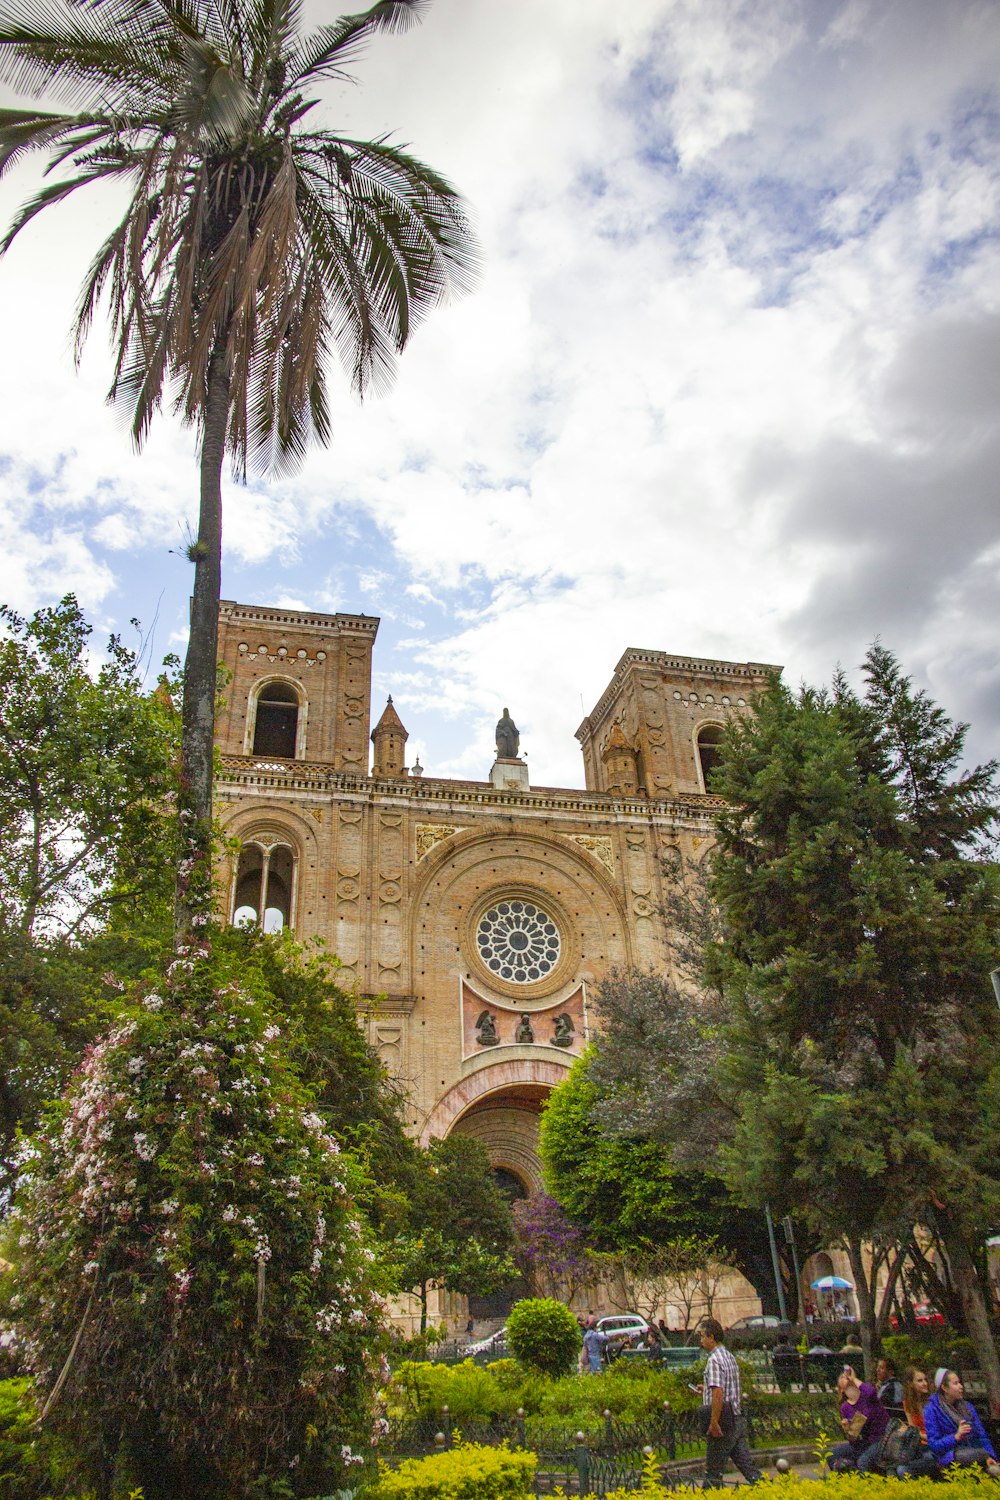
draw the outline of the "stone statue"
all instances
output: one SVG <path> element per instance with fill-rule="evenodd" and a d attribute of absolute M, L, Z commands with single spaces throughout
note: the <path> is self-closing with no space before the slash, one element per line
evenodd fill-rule
<path fill-rule="evenodd" d="M 496 741 L 496 753 L 498 759 L 517 759 L 519 748 L 519 733 L 508 709 L 504 706 L 502 718 L 497 723 L 495 735 Z"/>
<path fill-rule="evenodd" d="M 534 1033 L 531 1025 L 530 1018 L 526 1015 L 522 1015 L 517 1026 L 514 1039 L 515 1043 L 524 1044 L 533 1044 L 535 1040 Z"/>
<path fill-rule="evenodd" d="M 565 1048 L 571 1046 L 575 1034 L 575 1030 L 572 1019 L 568 1013 L 562 1013 L 554 1018 L 554 1030 L 552 1040 L 552 1045 Z"/>
<path fill-rule="evenodd" d="M 485 1047 L 498 1045 L 499 1037 L 493 1016 L 488 1010 L 484 1010 L 477 1019 L 476 1023 L 477 1041 L 479 1045 Z"/>

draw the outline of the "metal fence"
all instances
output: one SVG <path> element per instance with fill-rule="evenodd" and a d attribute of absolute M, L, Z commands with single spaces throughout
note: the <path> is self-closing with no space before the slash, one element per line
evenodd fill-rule
<path fill-rule="evenodd" d="M 645 1454 L 654 1453 L 664 1460 L 695 1459 L 705 1452 L 705 1440 L 699 1411 L 676 1412 L 668 1401 L 657 1416 L 641 1423 L 626 1423 L 604 1412 L 601 1424 L 587 1433 L 520 1412 L 483 1421 L 459 1421 L 444 1407 L 439 1415 L 390 1420 L 378 1450 L 381 1458 L 390 1464 L 407 1457 L 421 1456 L 451 1447 L 456 1440 L 493 1446 L 504 1442 L 537 1455 L 535 1494 L 547 1495 L 559 1488 L 568 1493 L 603 1495 L 610 1490 L 640 1488 Z M 750 1443 L 756 1447 L 812 1439 L 831 1418 L 829 1403 L 818 1397 L 805 1402 L 748 1404 L 745 1409 Z"/>

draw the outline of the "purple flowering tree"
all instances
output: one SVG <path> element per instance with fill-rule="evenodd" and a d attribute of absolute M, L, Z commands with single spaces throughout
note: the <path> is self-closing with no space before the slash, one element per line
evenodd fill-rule
<path fill-rule="evenodd" d="M 554 1298 L 568 1302 L 590 1273 L 590 1257 L 583 1232 L 571 1223 L 556 1200 L 545 1193 L 537 1193 L 513 1204 L 515 1231 L 514 1260 L 527 1280 L 535 1297 Z"/>

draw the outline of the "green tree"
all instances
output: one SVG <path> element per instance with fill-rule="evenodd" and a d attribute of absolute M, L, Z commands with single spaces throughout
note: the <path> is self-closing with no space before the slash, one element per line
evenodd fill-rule
<path fill-rule="evenodd" d="M 94 950 L 101 926 L 116 917 L 124 923 L 162 902 L 168 893 L 172 848 L 168 807 L 178 730 L 167 697 L 142 691 L 137 657 L 113 637 L 103 657 L 91 667 L 90 630 L 74 598 L 70 596 L 27 619 L 0 607 L 0 961 L 0 1203 L 6 1204 L 12 1180 L 16 1131 L 33 1131 L 45 1103 L 57 1093 L 89 1044 L 114 1013 L 114 989 L 100 977 L 109 966 Z"/>
<path fill-rule="evenodd" d="M 719 816 L 712 885 L 722 931 L 707 947 L 707 1002 L 701 1013 L 696 998 L 658 1034 L 643 1072 L 622 1068 L 622 1092 L 608 1091 L 622 1129 L 639 1127 L 720 1171 L 745 1202 L 798 1213 L 826 1240 L 843 1239 L 852 1255 L 867 1360 L 875 1350 L 875 1311 L 861 1259 L 864 1240 L 905 1245 L 917 1223 L 933 1227 L 946 1251 L 993 1403 L 1000 1400 L 1000 1373 L 975 1264 L 1000 1209 L 995 1154 L 998 1018 L 987 974 L 998 962 L 999 871 L 989 858 L 997 815 L 996 764 L 960 771 L 964 731 L 912 685 L 889 653 L 876 646 L 865 660 L 865 689 L 859 696 L 838 675 L 830 692 L 790 691 L 776 682 L 746 718 L 731 723 L 715 785 L 729 804 Z M 634 1062 L 639 1046 L 632 1032 L 622 1054 Z M 655 1090 L 660 1101 L 656 1123 L 647 1110 Z"/>
<path fill-rule="evenodd" d="M 164 802 L 172 788 L 171 761 L 176 741 L 169 704 L 159 695 L 143 692 L 137 657 L 113 636 L 95 674 L 89 670 L 89 627 L 72 595 L 26 619 L 0 605 L 0 906 L 0 941 L 79 933 L 106 917 L 115 905 L 145 900 L 161 886 L 165 851 Z"/>
<path fill-rule="evenodd" d="M 464 1294 L 490 1294 L 512 1279 L 516 1271 L 509 1254 L 514 1232 L 509 1204 L 492 1175 L 486 1150 L 477 1140 L 458 1134 L 436 1141 L 417 1155 L 407 1183 L 408 1223 L 392 1244 L 400 1290 L 416 1292 L 421 1306 L 420 1332 L 426 1330 L 428 1289 L 436 1287 Z"/>
<path fill-rule="evenodd" d="M 653 1138 L 643 1117 L 631 1113 L 629 1130 L 616 1129 L 613 1099 L 619 1101 L 613 1062 L 621 1056 L 621 1034 L 626 1031 L 629 1046 L 654 1060 L 654 1091 L 656 1051 L 648 1028 L 637 1036 L 611 1005 L 623 1003 L 630 988 L 624 975 L 615 973 L 598 988 L 597 1006 L 608 1029 L 573 1066 L 568 1078 L 551 1093 L 541 1121 L 540 1151 L 547 1188 L 597 1252 L 641 1254 L 678 1241 L 718 1242 L 723 1252 L 767 1295 L 771 1271 L 761 1215 L 738 1206 L 718 1176 L 705 1171 L 700 1157 L 694 1167 L 678 1167 L 669 1138 Z M 648 1021 L 656 1026 L 674 1014 L 664 1002 L 663 981 L 643 974 L 636 981 L 642 1001 L 653 1002 Z M 628 1095 L 630 1111 L 634 1109 L 634 1096 Z M 610 1071 L 609 1089 L 603 1082 Z"/>
<path fill-rule="evenodd" d="M 116 364 L 111 396 L 131 407 L 133 439 L 140 444 L 166 391 L 176 392 L 175 407 L 199 432 L 201 490 L 189 643 L 184 673 L 181 809 L 184 846 L 177 869 L 181 927 L 208 907 L 218 613 L 221 573 L 221 474 L 227 449 L 238 472 L 287 468 L 301 458 L 310 438 L 329 439 L 325 364 L 336 347 L 359 394 L 382 383 L 424 313 L 466 280 L 475 258 L 458 196 L 440 176 L 384 139 L 362 142 L 311 126 L 316 90 L 327 80 L 346 81 L 362 45 L 374 33 L 402 30 L 417 18 L 422 0 L 384 0 L 300 38 L 296 0 L 192 0 L 181 7 L 164 0 L 31 0 L 0 6 L 0 79 L 35 99 L 62 100 L 72 113 L 21 107 L 0 111 L 0 173 L 29 150 L 44 151 L 61 174 L 19 210 L 3 242 L 4 250 L 38 213 L 90 183 L 123 183 L 133 192 L 124 216 L 98 251 L 82 292 L 76 327 L 78 350 L 104 293 L 108 298 Z"/>

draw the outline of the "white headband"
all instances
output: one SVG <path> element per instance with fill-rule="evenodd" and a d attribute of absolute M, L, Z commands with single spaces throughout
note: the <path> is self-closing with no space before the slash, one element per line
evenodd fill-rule
<path fill-rule="evenodd" d="M 935 1371 L 934 1382 L 934 1387 L 936 1391 L 940 1389 L 943 1382 L 949 1371 L 947 1367 L 940 1367 Z"/>

